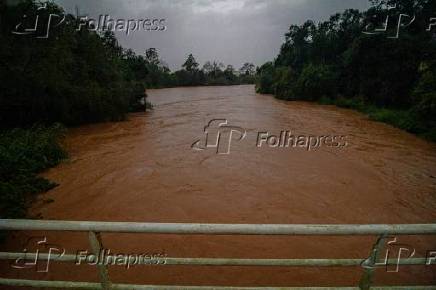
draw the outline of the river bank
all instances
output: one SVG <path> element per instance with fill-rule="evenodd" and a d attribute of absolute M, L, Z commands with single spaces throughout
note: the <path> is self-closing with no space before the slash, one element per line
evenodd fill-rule
<path fill-rule="evenodd" d="M 163 89 L 147 91 L 155 110 L 142 114 L 132 114 L 128 121 L 96 124 L 70 129 L 65 141 L 70 159 L 42 175 L 60 185 L 41 196 L 28 214 L 45 219 L 156 222 L 253 223 L 328 223 L 332 224 L 377 223 L 427 223 L 435 221 L 436 163 L 436 146 L 411 134 L 381 123 L 372 121 L 360 113 L 331 106 L 305 102 L 288 102 L 255 93 L 253 86 L 230 86 Z M 255 237 L 103 234 L 103 244 L 114 253 L 159 253 L 172 257 L 285 258 L 359 258 L 368 256 L 375 237 Z M 270 285 L 275 286 L 356 285 L 361 276 L 361 268 L 213 267 L 136 266 L 129 269 L 114 266 L 110 270 L 111 281 L 131 283 L 195 285 L 235 285 L 239 286 Z M 307 136 L 346 136 L 348 145 L 340 148 L 325 146 L 308 151 L 303 148 L 276 148 L 256 146 L 258 132 L 276 133 L 286 130 Z M 216 148 L 192 150 L 192 143 L 205 137 L 204 127 L 213 119 L 226 119 L 229 124 L 247 132 L 243 140 L 232 139 L 230 154 L 216 154 Z M 2 271 L 10 277 L 91 281 L 97 281 L 96 270 L 90 266 L 80 266 L 55 263 L 48 274 L 18 270 L 2 263 Z M 45 235 L 50 243 L 63 246 L 69 253 L 88 248 L 85 234 L 31 233 L 15 233 L 4 246 L 9 250 L 21 251 L 23 243 L 36 234 Z M 435 278 L 431 267 L 408 267 L 398 273 L 377 272 L 377 284 L 433 283 Z M 435 243 L 430 237 L 401 238 L 399 242 L 411 244 L 416 248 L 416 256 L 423 256 Z"/>

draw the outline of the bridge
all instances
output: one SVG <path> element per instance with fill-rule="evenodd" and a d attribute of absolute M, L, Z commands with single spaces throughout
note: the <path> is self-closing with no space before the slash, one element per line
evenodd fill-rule
<path fill-rule="evenodd" d="M 158 285 L 147 285 L 119 284 L 111 283 L 108 273 L 108 265 L 102 264 L 96 264 L 100 283 L 72 281 L 50 281 L 0 278 L 0 285 L 20 287 L 39 287 L 69 289 L 222 289 L 254 289 L 327 290 L 332 289 L 355 290 L 391 290 L 436 289 L 436 285 L 406 286 L 397 285 L 387 286 L 379 286 L 373 285 L 375 270 L 379 265 L 417 265 L 428 266 L 429 262 L 436 263 L 436 258 L 431 260 L 426 257 L 414 258 L 380 260 L 380 253 L 386 242 L 388 236 L 409 235 L 436 235 L 436 224 L 355 224 L 351 225 L 343 224 L 213 224 L 191 223 L 153 223 L 119 222 L 70 221 L 50 220 L 0 219 L 0 231 L 46 231 L 83 232 L 88 234 L 91 251 L 97 256 L 104 247 L 100 233 L 138 233 L 161 234 L 198 235 L 269 235 L 352 236 L 358 235 L 372 236 L 376 237 L 373 248 L 368 250 L 370 256 L 360 259 L 246 259 L 222 258 L 187 258 L 161 257 L 158 265 L 196 265 L 219 266 L 278 266 L 301 267 L 358 266 L 362 267 L 363 271 L 359 285 L 348 287 L 242 287 L 207 286 Z M 77 261 L 77 256 L 72 254 L 55 255 L 30 253 L 0 252 L 0 260 L 33 260 L 37 259 L 64 262 L 73 262 Z"/>

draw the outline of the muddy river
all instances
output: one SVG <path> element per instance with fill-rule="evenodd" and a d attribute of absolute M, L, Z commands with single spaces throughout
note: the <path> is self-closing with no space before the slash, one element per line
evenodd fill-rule
<path fill-rule="evenodd" d="M 253 86 L 229 86 L 148 90 L 149 99 L 154 105 L 153 111 L 131 115 L 128 121 L 90 125 L 70 130 L 65 143 L 71 155 L 69 160 L 43 175 L 61 185 L 42 195 L 31 210 L 31 215 L 42 219 L 153 222 L 262 223 L 292 224 L 299 223 L 349 224 L 358 223 L 423 223 L 436 222 L 436 145 L 385 124 L 375 122 L 354 111 L 313 103 L 280 101 L 268 95 L 256 94 Z M 362 258 L 368 256 L 375 237 L 207 236 L 102 234 L 104 247 L 115 253 L 157 253 L 171 257 L 283 258 Z M 265 286 L 355 286 L 362 274 L 361 267 L 333 268 L 176 266 L 133 266 L 132 267 L 112 266 L 109 273 L 112 282 L 145 284 Z M 52 263 L 47 273 L 37 273 L 33 270 L 13 269 L 2 263 L 3 276 L 26 278 L 98 281 L 95 266 Z M 435 266 L 401 266 L 398 272 L 377 269 L 376 284 L 436 284 Z M 45 235 L 50 243 L 62 246 L 70 254 L 89 247 L 85 233 L 14 233 L 7 243 L 7 249 L 21 251 L 26 238 Z M 405 243 L 416 250 L 415 257 L 425 257 L 427 251 L 436 250 L 436 237 L 398 237 L 399 243 Z M 290 134 L 297 136 L 320 136 L 329 141 L 309 150 L 304 146 L 280 146 L 287 142 Z M 334 146 L 330 136 L 341 136 L 341 144 Z M 209 127 L 206 144 L 205 127 L 213 120 Z M 216 136 L 221 136 L 216 147 Z"/>

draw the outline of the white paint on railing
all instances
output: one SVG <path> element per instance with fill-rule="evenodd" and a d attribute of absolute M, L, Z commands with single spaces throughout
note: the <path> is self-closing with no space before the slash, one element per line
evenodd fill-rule
<path fill-rule="evenodd" d="M 141 233 L 178 234 L 200 234 L 217 235 L 221 234 L 242 235 L 376 235 L 381 236 L 375 246 L 388 235 L 425 235 L 436 234 L 436 224 L 398 224 L 394 225 L 382 224 L 330 225 L 320 224 L 298 225 L 280 224 L 212 224 L 190 223 L 153 223 L 119 222 L 67 221 L 27 220 L 12 220 L 0 219 L 0 230 L 63 231 L 88 231 L 92 249 L 96 254 L 103 246 L 99 232 Z M 149 285 L 115 284 L 110 283 L 106 265 L 99 267 L 100 283 L 64 281 L 49 281 L 0 278 L 0 285 L 15 286 L 42 287 L 69 289 L 168 289 L 203 289 L 207 290 L 212 289 L 253 289 L 328 290 L 332 289 L 353 290 L 361 289 L 366 290 L 410 290 L 415 289 L 430 290 L 436 290 L 436 286 L 391 286 L 375 287 L 371 286 L 374 269 L 370 268 L 366 270 L 359 287 L 226 287 L 204 286 L 171 286 Z M 163 262 L 158 265 L 205 265 L 228 266 L 358 266 L 368 259 L 254 259 L 200 258 L 178 258 L 162 257 Z M 393 259 L 389 260 L 384 265 L 426 265 L 426 258 L 410 258 L 401 260 Z M 0 259 L 36 259 L 36 253 L 22 253 L 0 252 Z M 50 257 L 46 254 L 39 253 L 37 259 L 51 259 L 66 262 L 76 261 L 76 256 L 70 254 Z M 377 258 L 373 248 L 372 264 L 376 262 Z"/>
<path fill-rule="evenodd" d="M 111 284 L 111 289 L 116 290 L 160 290 L 164 289 L 193 290 L 251 290 L 338 290 L 336 289 L 345 290 L 359 290 L 359 287 L 234 287 L 212 286 L 190 286 L 156 285 L 146 285 L 124 284 Z M 40 287 L 68 289 L 102 289 L 100 283 L 63 281 L 50 281 L 34 280 L 12 279 L 4 279 L 0 278 L 0 285 L 17 286 Z M 436 290 L 436 286 L 380 286 L 378 287 L 371 287 L 371 290 Z"/>
<path fill-rule="evenodd" d="M 398 224 L 394 225 L 382 224 L 359 224 L 349 225 L 339 224 L 335 225 L 317 224 L 214 224 L 192 223 L 148 223 L 126 222 L 104 222 L 82 221 L 28 220 L 14 220 L 0 219 L 0 230 L 33 230 L 56 231 L 83 231 L 106 232 L 143 233 L 178 234 L 209 234 L 213 235 L 220 234 L 243 235 L 379 235 L 383 234 L 392 235 L 421 235 L 436 234 L 436 224 Z"/>
<path fill-rule="evenodd" d="M 249 259 L 227 258 L 185 258 L 164 257 L 157 259 L 162 263 L 157 263 L 152 265 L 191 265 L 214 266 L 319 266 L 323 267 L 332 266 L 359 266 L 367 259 Z M 77 255 L 68 254 L 60 255 L 51 255 L 44 253 L 29 253 L 7 252 L 0 252 L 0 260 L 14 260 L 18 259 L 27 260 L 34 260 L 37 258 L 40 260 L 46 260 L 64 262 L 77 262 L 78 258 Z M 426 265 L 427 259 L 425 258 L 409 258 L 405 259 L 389 259 L 386 261 L 380 261 L 378 265 Z M 142 261 L 142 265 L 150 265 L 149 261 Z"/>

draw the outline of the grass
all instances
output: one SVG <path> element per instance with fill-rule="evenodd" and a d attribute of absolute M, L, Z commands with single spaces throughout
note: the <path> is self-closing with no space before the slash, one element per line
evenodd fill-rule
<path fill-rule="evenodd" d="M 356 98 L 344 98 L 332 99 L 323 97 L 319 101 L 319 103 L 324 104 L 335 105 L 339 107 L 347 108 L 356 110 L 365 114 L 371 119 L 376 121 L 383 122 L 417 135 L 425 139 L 436 142 L 436 128 L 428 124 L 425 120 L 421 120 L 419 115 L 412 110 L 400 109 L 386 108 L 378 107 L 372 104 L 365 103 L 363 100 Z"/>
<path fill-rule="evenodd" d="M 65 130 L 63 126 L 58 124 L 48 127 L 40 126 L 36 125 L 28 129 L 14 129 L 0 132 L 0 218 L 21 218 L 26 216 L 27 209 L 34 196 L 39 193 L 45 192 L 58 185 L 38 175 L 41 172 L 60 163 L 67 155 L 61 145 L 61 141 L 65 134 Z"/>

